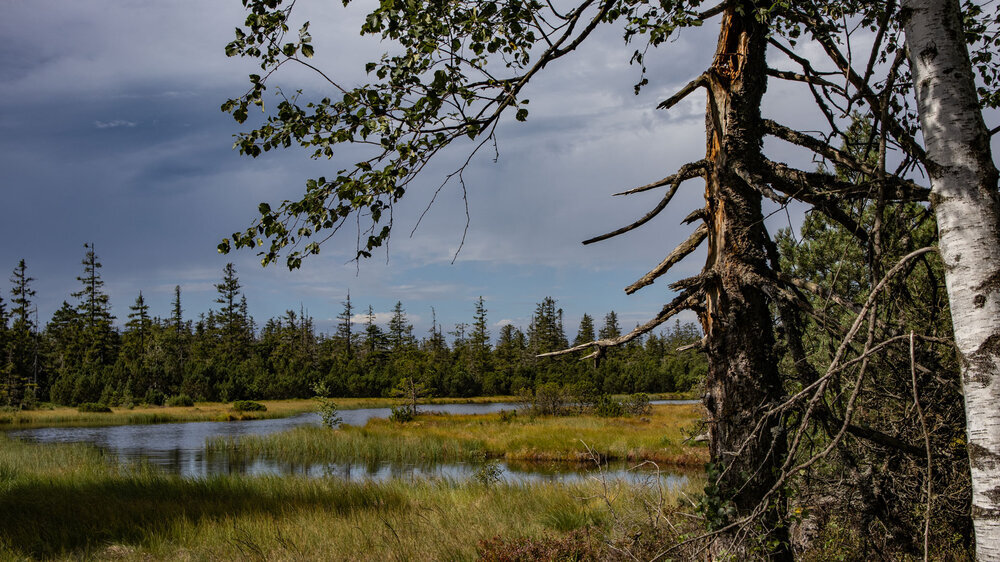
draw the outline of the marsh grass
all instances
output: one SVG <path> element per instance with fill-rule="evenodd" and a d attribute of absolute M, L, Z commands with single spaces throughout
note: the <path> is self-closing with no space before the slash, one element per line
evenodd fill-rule
<path fill-rule="evenodd" d="M 271 435 L 211 439 L 207 449 L 214 454 L 227 454 L 232 461 L 243 462 L 262 458 L 298 464 L 347 462 L 366 463 L 426 463 L 477 460 L 590 462 L 596 457 L 604 461 L 652 461 L 666 465 L 702 467 L 708 458 L 706 447 L 685 444 L 686 433 L 702 418 L 696 405 L 656 405 L 649 416 L 641 418 L 605 418 L 589 415 L 554 417 L 505 416 L 501 414 L 457 415 L 427 413 L 419 415 L 412 422 L 398 423 L 382 419 L 370 419 L 364 427 L 344 426 L 337 432 L 318 427 L 301 427 Z"/>
<path fill-rule="evenodd" d="M 52 406 L 31 410 L 0 410 L 0 430 L 17 428 L 22 429 L 39 427 L 133 425 L 198 421 L 226 421 L 281 418 L 319 410 L 319 405 L 315 399 L 291 399 L 287 400 L 259 400 L 268 410 L 261 412 L 238 412 L 233 410 L 231 403 L 199 402 L 190 407 L 182 406 L 138 406 L 131 409 L 112 407 L 112 413 L 85 413 L 71 407 Z M 341 410 L 398 406 L 404 404 L 406 400 L 393 398 L 334 398 L 337 408 Z M 481 404 L 503 402 L 517 402 L 520 398 L 513 396 L 489 396 L 466 398 L 439 398 L 425 399 L 422 407 L 432 409 L 434 404 Z M 690 399 L 688 394 L 655 394 L 652 399 Z"/>
<path fill-rule="evenodd" d="M 151 424 L 196 421 L 226 421 L 282 418 L 319 410 L 319 405 L 315 399 L 293 399 L 289 400 L 264 400 L 258 401 L 266 407 L 267 411 L 235 411 L 230 403 L 199 402 L 190 407 L 180 406 L 141 406 L 130 409 L 113 407 L 111 413 L 95 413 L 79 412 L 76 408 L 56 406 L 41 409 L 17 411 L 0 411 L 0 430 L 63 426 L 99 426 Z M 340 410 L 381 407 L 387 407 L 404 403 L 401 399 L 379 398 L 335 398 L 335 402 Z M 431 400 L 433 404 L 472 403 L 488 403 L 514 401 L 516 397 L 506 396 L 455 399 L 449 398 Z"/>
<path fill-rule="evenodd" d="M 446 480 L 396 480 L 356 483 L 330 478 L 220 476 L 204 479 L 186 479 L 164 474 L 144 465 L 121 466 L 105 459 L 97 449 L 81 445 L 36 445 L 0 437 L 0 559 L 44 558 L 49 559 L 333 560 L 449 560 L 475 558 L 477 543 L 497 536 L 539 538 L 585 529 L 601 534 L 615 532 L 611 521 L 627 517 L 638 521 L 647 515 L 636 508 L 658 499 L 657 491 L 615 483 L 606 495 L 600 482 L 584 482 L 571 485 L 458 482 Z M 702 483 L 692 482 L 689 492 Z"/>

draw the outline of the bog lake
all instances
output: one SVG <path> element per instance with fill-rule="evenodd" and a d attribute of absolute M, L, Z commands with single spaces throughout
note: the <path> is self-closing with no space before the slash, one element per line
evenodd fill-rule
<path fill-rule="evenodd" d="M 9 437 L 36 443 L 85 443 L 97 447 L 112 460 L 123 463 L 148 463 L 165 472 L 191 478 L 200 478 L 223 474 L 274 475 L 297 475 L 311 477 L 332 477 L 352 481 L 385 480 L 395 478 L 442 478 L 461 480 L 473 478 L 482 465 L 474 462 L 414 464 L 389 463 L 358 464 L 346 463 L 312 463 L 300 464 L 260 458 L 249 461 L 238 461 L 207 449 L 207 441 L 214 438 L 238 439 L 244 436 L 272 434 L 305 425 L 320 425 L 319 413 L 307 413 L 284 418 L 234 421 L 197 422 L 89 427 L 48 427 L 6 431 Z M 625 463 L 608 464 L 551 462 L 510 463 L 498 462 L 499 477 L 510 482 L 576 481 L 589 478 L 602 478 L 640 483 L 658 479 L 664 487 L 673 488 L 687 484 L 688 474 L 677 469 L 657 470 L 649 465 L 635 467 Z M 448 404 L 421 406 L 423 410 L 462 415 L 484 414 L 516 409 L 517 403 L 487 403 L 483 404 Z M 342 423 L 362 427 L 372 418 L 388 418 L 391 412 L 389 408 L 362 408 L 340 411 Z M 697 401 L 654 401 L 660 404 L 689 404 Z"/>

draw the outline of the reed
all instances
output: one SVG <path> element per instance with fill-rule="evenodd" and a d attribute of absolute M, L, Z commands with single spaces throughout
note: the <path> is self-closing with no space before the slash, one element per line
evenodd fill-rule
<path fill-rule="evenodd" d="M 684 442 L 701 418 L 698 405 L 656 405 L 650 416 L 642 418 L 604 418 L 588 415 L 557 417 L 506 416 L 501 414 L 471 415 L 421 414 L 414 421 L 400 424 L 384 419 L 372 419 L 363 427 L 345 426 L 335 431 L 317 427 L 302 427 L 272 435 L 212 439 L 208 444 L 209 451 L 216 454 L 227 454 L 233 462 L 263 458 L 292 463 L 323 463 L 344 462 L 367 463 L 424 463 L 495 459 L 510 461 L 557 461 L 584 462 L 594 460 L 652 461 L 666 465 L 702 467 L 707 459 L 707 448 Z"/>

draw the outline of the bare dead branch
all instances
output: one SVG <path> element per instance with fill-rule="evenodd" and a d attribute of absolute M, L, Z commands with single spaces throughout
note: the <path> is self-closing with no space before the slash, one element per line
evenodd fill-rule
<path fill-rule="evenodd" d="M 703 177 L 708 164 L 707 158 L 687 164 L 681 167 L 678 173 L 668 176 L 655 182 L 631 189 L 626 191 L 613 194 L 615 196 L 629 195 L 650 190 L 670 184 L 679 179 L 682 181 L 699 177 Z M 684 174 L 682 177 L 682 170 Z"/>
<path fill-rule="evenodd" d="M 683 224 L 690 224 L 698 220 L 704 221 L 707 215 L 706 209 L 702 208 L 701 209 L 697 209 L 688 214 L 681 222 Z"/>
<path fill-rule="evenodd" d="M 721 2 L 715 6 L 698 14 L 697 19 L 704 20 L 710 18 L 714 16 L 722 13 L 729 5 L 731 3 L 730 0 L 725 1 Z"/>
<path fill-rule="evenodd" d="M 625 288 L 626 294 L 632 294 L 644 287 L 652 284 L 656 279 L 664 274 L 673 266 L 696 249 L 707 236 L 708 232 L 708 226 L 702 223 L 692 234 L 689 238 L 675 248 L 662 262 L 631 285 Z"/>
<path fill-rule="evenodd" d="M 844 299 L 832 291 L 812 282 L 793 277 L 783 272 L 777 272 L 776 277 L 782 282 L 813 293 L 825 299 L 836 303 L 855 312 L 859 312 L 860 308 L 858 305 Z"/>
<path fill-rule="evenodd" d="M 707 84 L 708 76 L 708 72 L 704 72 L 697 77 L 682 88 L 672 96 L 657 106 L 657 109 L 668 109 L 672 107 L 689 95 L 695 90 L 700 87 L 705 87 Z"/>
<path fill-rule="evenodd" d="M 770 76 L 784 80 L 801 82 L 809 84 L 822 86 L 837 90 L 842 92 L 842 87 L 817 76 L 807 75 L 794 72 L 776 69 L 772 68 L 768 68 L 766 72 Z"/>
<path fill-rule="evenodd" d="M 744 166 L 740 160 L 736 159 L 731 163 L 731 169 L 736 175 L 759 193 L 771 200 L 782 205 L 788 204 L 788 198 L 780 196 L 769 186 L 767 180 L 760 174 L 756 173 Z"/>
<path fill-rule="evenodd" d="M 841 209 L 840 205 L 824 192 L 827 186 L 823 183 L 816 185 L 817 180 L 827 180 L 826 176 L 809 174 L 780 163 L 765 160 L 764 172 L 775 188 L 797 199 L 811 204 L 830 218 L 840 224 L 849 232 L 861 241 L 867 243 L 869 237 L 866 229 Z"/>
<path fill-rule="evenodd" d="M 921 426 L 926 448 L 926 487 L 927 501 L 925 511 L 924 546 L 924 561 L 928 561 L 931 511 L 932 505 L 932 457 L 930 437 L 925 416 L 919 400 L 916 372 L 916 366 L 914 340 L 914 332 L 910 331 L 909 344 L 911 370 L 912 394 L 916 410 Z"/>
<path fill-rule="evenodd" d="M 811 33 L 837 67 L 844 73 L 850 83 L 862 96 L 871 108 L 879 108 L 881 105 L 879 97 L 854 69 L 838 48 L 835 40 L 827 33 L 823 29 L 821 25 L 810 17 L 805 17 L 803 21 L 809 25 Z M 884 124 L 895 140 L 908 153 L 926 166 L 934 164 L 928 162 L 925 151 L 901 125 L 896 120 L 890 120 Z"/>
<path fill-rule="evenodd" d="M 641 226 L 659 214 L 668 204 L 676 192 L 681 183 L 689 178 L 692 168 L 705 166 L 700 161 L 694 163 L 686 164 L 675 174 L 670 188 L 658 204 L 652 210 L 632 224 L 623 227 L 609 233 L 586 240 L 582 243 L 585 245 L 605 240 L 625 233 L 635 229 Z M 690 177 L 699 177 L 697 175 Z"/>
<path fill-rule="evenodd" d="M 819 155 L 840 165 L 873 177 L 878 176 L 878 170 L 874 167 L 859 161 L 841 150 L 836 149 L 825 142 L 765 118 L 762 122 L 766 134 L 779 138 L 793 144 L 806 148 Z M 929 199 L 930 189 L 896 176 L 891 176 L 887 178 L 887 187 L 893 188 L 892 198 L 907 200 L 925 201 Z M 852 183 L 853 189 L 856 195 L 863 195 L 867 194 L 863 187 Z"/>
<path fill-rule="evenodd" d="M 696 342 L 676 348 L 675 352 L 679 353 L 693 349 L 702 350 L 707 346 L 707 337 L 703 337 Z"/>
<path fill-rule="evenodd" d="M 540 358 L 566 355 L 591 348 L 596 348 L 595 353 L 588 357 L 600 357 L 605 349 L 621 345 L 647 333 L 663 323 L 681 311 L 690 308 L 700 301 L 695 293 L 686 291 L 677 296 L 669 303 L 663 307 L 656 317 L 637 327 L 630 332 L 615 338 L 608 338 L 589 342 L 561 350 L 540 354 L 536 356 Z"/>

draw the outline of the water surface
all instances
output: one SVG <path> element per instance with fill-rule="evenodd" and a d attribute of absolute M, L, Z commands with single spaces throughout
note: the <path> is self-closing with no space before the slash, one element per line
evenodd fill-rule
<path fill-rule="evenodd" d="M 307 425 L 320 425 L 319 413 L 307 413 L 285 418 L 233 421 L 190 422 L 140 425 L 38 428 L 7 431 L 10 437 L 38 443 L 86 443 L 96 446 L 121 462 L 147 462 L 167 472 L 187 477 L 204 477 L 217 474 L 294 474 L 315 477 L 332 476 L 356 481 L 401 478 L 445 477 L 462 480 L 474 477 L 481 466 L 474 463 L 442 463 L 425 465 L 382 463 L 372 465 L 351 463 L 320 463 L 298 464 L 261 459 L 245 462 L 231 460 L 224 454 L 206 452 L 206 441 L 212 437 L 237 438 L 250 435 L 265 435 Z M 604 477 L 639 482 L 658 475 L 648 467 L 632 471 L 624 463 L 603 467 L 567 463 L 519 463 L 515 466 L 497 462 L 501 478 L 508 481 L 569 481 L 595 477 Z M 483 414 L 515 409 L 519 405 L 511 403 L 484 403 L 480 404 L 446 404 L 422 406 L 422 410 L 458 414 Z M 344 424 L 362 426 L 373 418 L 387 418 L 392 411 L 388 408 L 363 408 L 339 411 Z M 670 487 L 685 483 L 688 479 L 683 473 L 661 473 L 658 478 Z M 693 403 L 697 401 L 657 401 L 656 403 Z"/>

